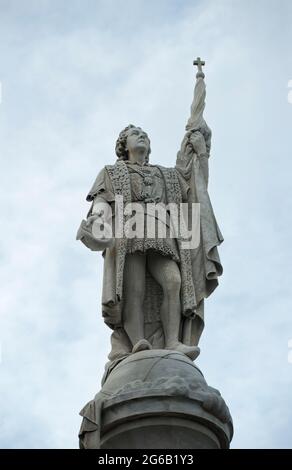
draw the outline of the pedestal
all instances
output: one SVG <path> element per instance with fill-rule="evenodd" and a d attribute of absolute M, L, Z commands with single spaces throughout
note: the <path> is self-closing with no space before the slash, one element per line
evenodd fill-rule
<path fill-rule="evenodd" d="M 129 356 L 109 369 L 101 390 L 81 411 L 83 420 L 79 435 L 81 448 L 122 449 L 209 449 L 228 448 L 233 434 L 232 418 L 226 405 L 218 390 L 208 386 L 201 372 L 190 359 L 181 353 L 165 350 L 141 351 Z"/>

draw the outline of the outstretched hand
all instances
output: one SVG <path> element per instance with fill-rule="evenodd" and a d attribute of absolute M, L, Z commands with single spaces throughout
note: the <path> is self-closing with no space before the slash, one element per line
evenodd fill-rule
<path fill-rule="evenodd" d="M 86 221 L 86 227 L 91 227 L 89 226 L 93 225 L 94 221 L 98 219 L 103 214 L 96 214 L 98 213 L 94 214 L 88 217 Z"/>
<path fill-rule="evenodd" d="M 102 216 L 99 214 L 94 214 L 89 216 L 87 220 L 82 221 L 77 234 L 76 238 L 81 240 L 87 247 L 94 251 L 102 251 L 107 248 L 110 248 L 114 246 L 114 239 L 112 236 L 111 229 L 107 224 L 102 221 L 98 220 Z"/>

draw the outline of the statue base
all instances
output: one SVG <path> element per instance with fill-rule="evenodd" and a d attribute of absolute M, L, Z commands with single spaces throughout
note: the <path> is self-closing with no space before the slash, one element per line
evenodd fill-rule
<path fill-rule="evenodd" d="M 92 401 L 87 404 L 80 413 L 83 419 L 79 435 L 81 448 L 104 449 L 209 449 L 228 448 L 233 434 L 232 418 L 226 405 L 218 390 L 208 386 L 201 372 L 189 358 L 179 352 L 167 350 L 147 350 L 130 355 L 108 370 L 101 390 Z"/>

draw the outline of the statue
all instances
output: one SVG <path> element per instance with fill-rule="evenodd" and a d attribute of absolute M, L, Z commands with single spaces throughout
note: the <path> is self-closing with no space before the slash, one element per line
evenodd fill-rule
<path fill-rule="evenodd" d="M 211 132 L 203 117 L 206 92 L 202 68 L 204 64 L 199 57 L 194 63 L 198 68 L 191 113 L 174 168 L 166 168 L 150 162 L 150 141 L 146 132 L 137 126 L 129 125 L 121 131 L 116 143 L 117 162 L 102 168 L 86 198 L 91 204 L 87 219 L 82 221 L 76 237 L 92 250 L 101 251 L 104 258 L 104 269 L 102 299 L 102 313 L 105 322 L 113 331 L 111 337 L 112 347 L 99 392 L 81 409 L 82 422 L 79 434 L 80 447 L 84 449 L 142 449 L 228 448 L 233 434 L 232 419 L 228 408 L 219 391 L 208 385 L 194 361 L 200 352 L 198 345 L 204 325 L 204 301 L 217 287 L 222 270 L 217 248 L 223 240 L 213 212 L 208 193 L 208 166 L 211 143 Z"/>
<path fill-rule="evenodd" d="M 194 63 L 198 68 L 193 102 L 190 116 L 174 168 L 167 168 L 150 163 L 150 140 L 146 132 L 138 126 L 130 125 L 122 130 L 116 143 L 117 162 L 102 168 L 86 198 L 91 204 L 87 219 L 82 221 L 77 236 L 92 251 L 102 251 L 104 259 L 104 269 L 102 303 L 102 313 L 105 322 L 113 331 L 111 338 L 112 349 L 109 355 L 110 363 L 115 363 L 132 354 L 143 350 L 163 349 L 181 352 L 193 360 L 197 357 L 200 351 L 198 345 L 204 325 L 204 299 L 210 295 L 216 287 L 222 270 L 217 248 L 223 240 L 213 212 L 208 193 L 208 164 L 210 153 L 211 132 L 203 117 L 206 92 L 202 67 L 204 63 L 198 58 Z M 162 217 L 158 211 L 148 211 L 148 206 L 161 208 L 170 205 L 179 206 L 183 204 L 190 208 L 195 204 L 200 207 L 199 222 L 199 243 L 196 247 L 184 248 L 181 235 L 159 237 L 156 230 L 150 237 L 146 229 L 146 218 L 156 224 L 161 223 L 169 234 L 172 224 L 168 209 Z M 133 229 L 133 213 L 123 209 L 125 204 L 142 207 L 142 217 L 136 227 L 138 235 L 130 236 Z M 121 210 L 120 201 L 124 204 Z"/>

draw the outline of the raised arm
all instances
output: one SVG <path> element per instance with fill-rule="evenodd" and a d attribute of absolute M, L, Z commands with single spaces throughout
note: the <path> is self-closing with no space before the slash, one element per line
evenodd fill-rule
<path fill-rule="evenodd" d="M 206 63 L 199 58 L 193 64 L 199 67 L 196 76 L 196 81 L 193 100 L 191 107 L 191 114 L 186 126 L 186 133 L 184 137 L 177 158 L 176 168 L 182 173 L 187 180 L 191 173 L 191 168 L 195 160 L 198 160 L 200 168 L 205 180 L 207 186 L 208 184 L 209 174 L 208 161 L 211 145 L 211 130 L 206 123 L 203 114 L 205 106 L 206 90 L 206 86 L 204 80 L 205 75 L 202 70 L 202 66 Z"/>

